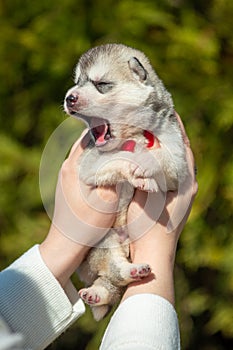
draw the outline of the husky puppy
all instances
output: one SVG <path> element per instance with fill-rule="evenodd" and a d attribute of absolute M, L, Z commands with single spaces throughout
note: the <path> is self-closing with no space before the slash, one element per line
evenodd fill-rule
<path fill-rule="evenodd" d="M 135 264 L 130 263 L 128 241 L 123 242 L 121 234 L 126 235 L 126 221 L 127 207 L 136 187 L 146 191 L 157 191 L 160 187 L 161 191 L 176 190 L 186 175 L 186 167 L 185 152 L 181 132 L 175 116 L 172 98 L 153 69 L 147 57 L 140 51 L 121 44 L 108 44 L 93 48 L 82 55 L 75 70 L 75 85 L 67 92 L 64 103 L 64 108 L 67 113 L 83 120 L 89 127 L 91 140 L 79 161 L 78 170 L 80 179 L 89 185 L 100 186 L 115 185 L 119 182 L 124 183 L 118 208 L 119 212 L 113 227 L 102 241 L 95 247 L 91 249 L 87 257 L 79 269 L 79 276 L 86 284 L 86 288 L 79 290 L 80 297 L 91 306 L 95 320 L 101 320 L 113 305 L 120 299 L 125 286 L 131 282 L 142 278 L 150 274 L 150 267 L 147 263 Z M 152 149 L 156 141 L 157 147 Z"/>

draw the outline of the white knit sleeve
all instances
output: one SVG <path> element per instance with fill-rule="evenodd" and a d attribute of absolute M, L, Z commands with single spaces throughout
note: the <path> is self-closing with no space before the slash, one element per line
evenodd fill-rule
<path fill-rule="evenodd" d="M 41 257 L 38 246 L 36 245 L 23 255 L 11 265 L 0 273 L 0 314 L 8 325 L 13 333 L 22 334 L 24 338 L 24 349 L 43 349 L 47 346 L 78 318 L 85 310 L 83 302 L 79 299 L 78 294 L 71 282 L 65 291 L 62 288 L 51 272 L 44 263 Z"/>
<path fill-rule="evenodd" d="M 180 349 L 180 338 L 178 320 L 175 310 L 171 304 L 165 299 L 159 296 L 151 294 L 139 294 L 128 298 L 120 305 L 114 314 L 105 332 L 100 349 L 101 350 L 176 350 Z"/>

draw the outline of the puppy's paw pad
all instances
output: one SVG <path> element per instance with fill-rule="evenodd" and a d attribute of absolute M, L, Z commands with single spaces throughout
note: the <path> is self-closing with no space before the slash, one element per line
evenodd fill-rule
<path fill-rule="evenodd" d="M 138 267 L 135 267 L 131 268 L 130 273 L 131 278 L 136 279 L 136 280 L 139 279 L 143 278 L 147 276 L 151 273 L 151 269 L 149 265 L 147 264 L 143 265 L 139 265 Z"/>
<path fill-rule="evenodd" d="M 134 187 L 147 192 L 156 192 L 158 191 L 158 187 L 157 183 L 154 179 L 150 178 L 135 178 L 137 179 L 132 179 L 131 182 Z"/>
<path fill-rule="evenodd" d="M 95 290 L 94 290 L 90 288 L 84 288 L 79 291 L 79 295 L 84 302 L 90 305 L 95 305 L 99 303 L 100 301 L 101 300 L 99 295 L 97 294 L 96 294 Z"/>

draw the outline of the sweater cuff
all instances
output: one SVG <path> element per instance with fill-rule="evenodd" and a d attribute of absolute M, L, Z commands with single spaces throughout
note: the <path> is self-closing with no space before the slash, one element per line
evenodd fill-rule
<path fill-rule="evenodd" d="M 11 329 L 14 332 L 23 334 L 25 341 L 25 349 L 42 349 L 47 346 L 73 323 L 85 310 L 84 304 L 79 297 L 77 291 L 70 281 L 65 291 L 47 267 L 43 261 L 40 254 L 38 244 L 28 251 L 0 274 L 0 313 Z"/>
<path fill-rule="evenodd" d="M 164 349 L 169 350 L 176 350 L 180 349 L 180 338 L 178 320 L 174 307 L 165 299 L 157 295 L 149 294 L 139 294 L 127 298 L 118 308 L 112 318 L 105 333 L 100 349 L 101 350 L 150 350 L 155 349 L 160 350 Z"/>

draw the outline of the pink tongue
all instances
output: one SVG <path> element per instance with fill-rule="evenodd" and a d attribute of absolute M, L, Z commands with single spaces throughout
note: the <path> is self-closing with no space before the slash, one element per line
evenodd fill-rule
<path fill-rule="evenodd" d="M 125 151 L 134 152 L 134 150 L 136 143 L 134 140 L 128 140 L 126 141 L 125 141 L 121 147 L 121 149 Z"/>
<path fill-rule="evenodd" d="M 100 125 L 95 127 L 95 134 L 96 140 L 96 144 L 102 144 L 106 142 L 105 138 L 106 132 L 107 134 L 108 125 L 106 124 L 102 125 Z"/>

